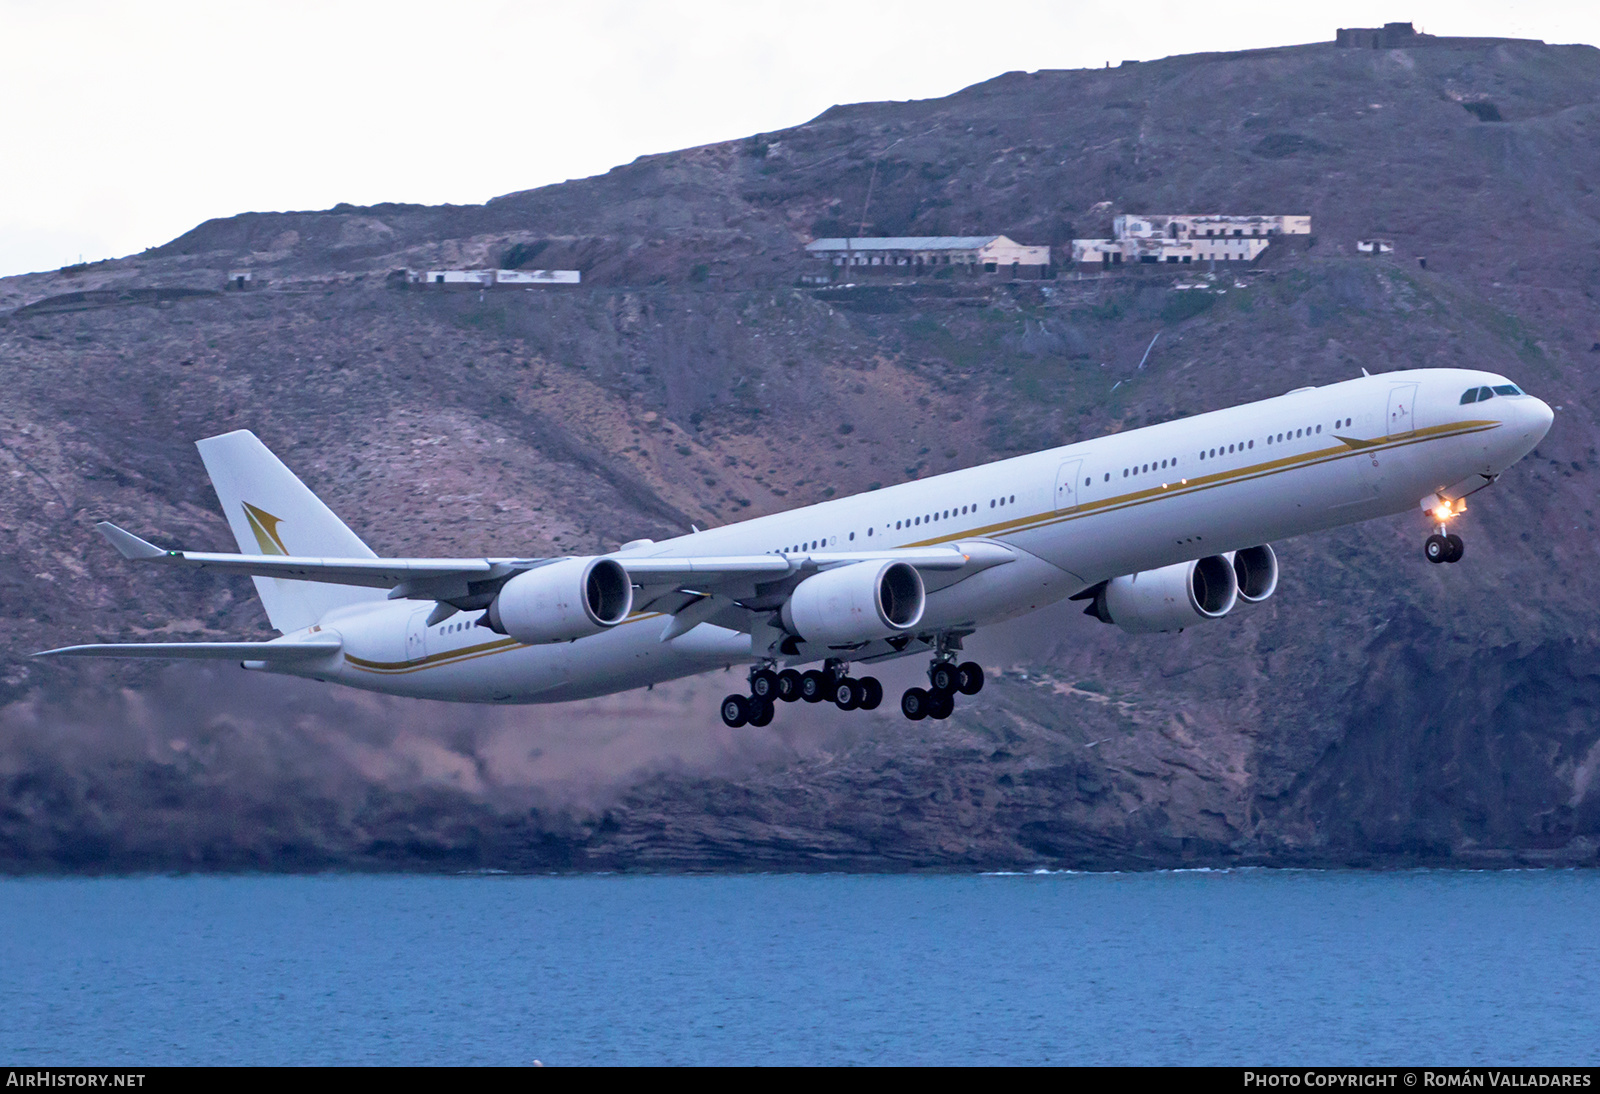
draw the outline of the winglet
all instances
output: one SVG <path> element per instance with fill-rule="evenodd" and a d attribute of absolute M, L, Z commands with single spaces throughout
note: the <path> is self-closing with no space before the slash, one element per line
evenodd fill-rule
<path fill-rule="evenodd" d="M 109 522 L 98 522 L 96 528 L 118 551 L 124 558 L 132 560 L 144 560 L 165 557 L 167 552 Z"/>

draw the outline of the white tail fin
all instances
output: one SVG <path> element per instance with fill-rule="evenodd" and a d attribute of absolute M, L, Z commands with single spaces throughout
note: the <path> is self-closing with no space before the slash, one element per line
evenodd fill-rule
<path fill-rule="evenodd" d="M 252 433 L 243 429 L 196 442 L 240 551 L 245 554 L 310 556 L 373 559 L 376 555 Z M 285 634 L 313 625 L 333 608 L 385 599 L 383 590 L 265 577 L 252 578 L 272 626 Z"/>

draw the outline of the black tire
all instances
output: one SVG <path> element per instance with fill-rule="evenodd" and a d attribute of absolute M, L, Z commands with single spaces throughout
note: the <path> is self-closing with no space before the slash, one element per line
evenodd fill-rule
<path fill-rule="evenodd" d="M 858 708 L 860 699 L 859 684 L 855 681 L 847 678 L 836 682 L 830 693 L 830 698 L 843 712 Z"/>
<path fill-rule="evenodd" d="M 985 681 L 983 670 L 977 663 L 969 661 L 961 664 L 958 668 L 959 680 L 958 690 L 963 694 L 971 696 L 979 693 L 983 688 Z"/>
<path fill-rule="evenodd" d="M 802 676 L 800 672 L 792 668 L 784 670 L 777 675 L 777 698 L 787 702 L 797 701 L 800 697 L 800 688 Z"/>
<path fill-rule="evenodd" d="M 941 720 L 949 718 L 954 711 L 955 703 L 952 694 L 941 692 L 934 692 L 930 699 L 928 716 L 935 719 Z"/>
<path fill-rule="evenodd" d="M 776 699 L 779 685 L 778 675 L 770 670 L 763 669 L 752 674 L 750 684 L 752 696 L 769 702 Z"/>
<path fill-rule="evenodd" d="M 810 703 L 819 702 L 828 697 L 831 690 L 829 686 L 830 682 L 827 675 L 819 670 L 809 670 L 801 676 L 799 691 L 800 698 Z"/>
<path fill-rule="evenodd" d="M 924 689 L 913 687 L 903 693 L 901 704 L 902 714 L 911 721 L 918 721 L 927 718 L 931 697 L 930 693 Z"/>
<path fill-rule="evenodd" d="M 929 676 L 932 691 L 939 694 L 952 695 L 959 687 L 960 675 L 956 665 L 948 662 L 936 662 L 930 667 Z"/>
<path fill-rule="evenodd" d="M 874 710 L 880 705 L 884 696 L 884 691 L 882 685 L 877 678 L 868 676 L 860 679 L 862 697 L 858 709 L 867 710 Z"/>
<path fill-rule="evenodd" d="M 772 700 L 753 698 L 746 703 L 750 709 L 748 720 L 748 724 L 755 727 L 763 727 L 768 725 L 772 722 L 775 712 L 775 706 Z"/>
<path fill-rule="evenodd" d="M 1464 554 L 1464 542 L 1458 535 L 1450 534 L 1445 537 L 1450 552 L 1444 561 L 1452 564 L 1460 561 Z"/>
<path fill-rule="evenodd" d="M 1449 553 L 1449 546 L 1446 538 L 1436 533 L 1427 537 L 1425 544 L 1425 557 L 1431 563 L 1436 564 L 1445 562 Z"/>
<path fill-rule="evenodd" d="M 721 707 L 721 715 L 725 725 L 731 728 L 737 728 L 746 724 L 749 720 L 749 704 L 745 696 L 736 694 L 729 694 L 723 701 Z"/>

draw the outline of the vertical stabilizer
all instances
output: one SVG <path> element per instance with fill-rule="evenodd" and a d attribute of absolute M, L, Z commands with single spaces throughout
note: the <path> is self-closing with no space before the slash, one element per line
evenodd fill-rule
<path fill-rule="evenodd" d="M 332 558 L 376 558 L 375 554 L 251 432 L 241 430 L 197 441 L 197 446 L 240 551 L 245 554 L 308 556 Z M 254 576 L 255 584 L 272 626 L 285 634 L 310 626 L 336 607 L 386 599 L 383 590 Z"/>

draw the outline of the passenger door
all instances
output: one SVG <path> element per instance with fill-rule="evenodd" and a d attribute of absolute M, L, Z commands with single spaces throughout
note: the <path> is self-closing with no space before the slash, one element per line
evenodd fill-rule
<path fill-rule="evenodd" d="M 1078 480 L 1082 475 L 1083 460 L 1071 460 L 1063 463 L 1058 470 L 1055 491 L 1055 508 L 1058 513 L 1075 511 L 1078 507 Z"/>
<path fill-rule="evenodd" d="M 1410 436 L 1415 432 L 1416 426 L 1414 407 L 1418 384 L 1398 384 L 1391 388 L 1388 411 L 1388 435 L 1390 439 Z"/>

